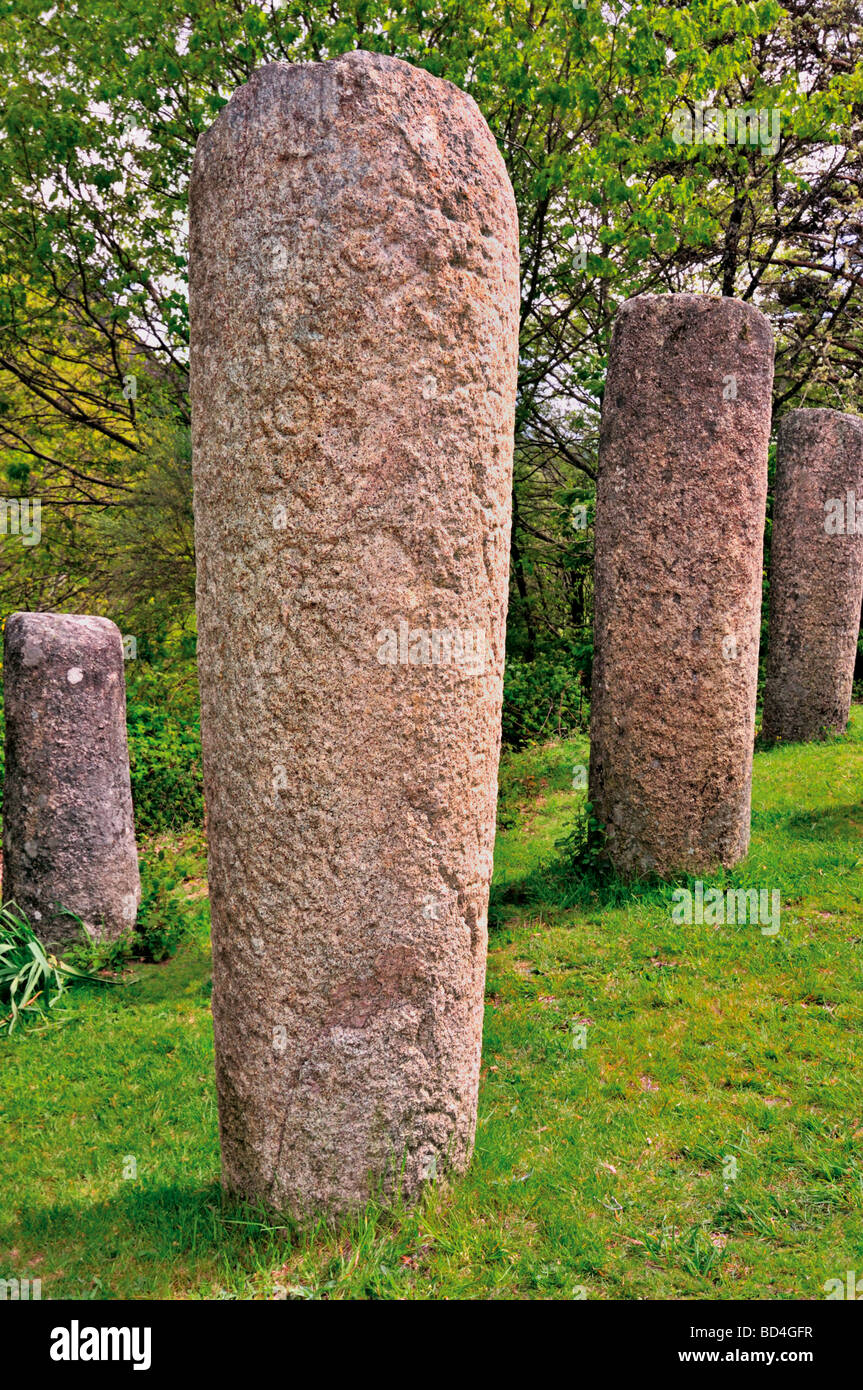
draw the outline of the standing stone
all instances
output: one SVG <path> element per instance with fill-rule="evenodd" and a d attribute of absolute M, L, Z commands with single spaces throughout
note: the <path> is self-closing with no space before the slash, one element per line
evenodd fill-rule
<path fill-rule="evenodd" d="M 140 894 L 128 757 L 123 652 L 120 632 L 114 623 L 102 617 L 18 612 L 7 618 L 4 643 L 5 775 L 3 810 L 3 898 L 20 906 L 43 943 L 56 946 L 83 939 L 79 923 L 58 909 L 75 912 L 94 941 L 112 940 L 134 925 Z"/>
<path fill-rule="evenodd" d="M 595 536 L 595 656 L 592 687 L 590 795 L 595 817 L 606 827 L 608 856 L 621 877 L 708 870 L 740 860 L 748 847 L 773 363 L 772 330 L 760 311 L 732 298 L 677 294 L 637 296 L 622 305 L 615 322 L 602 414 Z"/>
<path fill-rule="evenodd" d="M 224 1187 L 294 1213 L 349 1211 L 377 1191 L 413 1194 L 425 1180 L 467 1166 L 475 1127 L 502 692 L 519 299 L 517 216 L 504 165 L 475 102 L 455 87 L 391 57 L 355 52 L 323 64 L 265 66 L 239 89 L 197 146 L 191 192 L 192 401 L 201 697 L 214 955 L 213 1003 Z"/>
<path fill-rule="evenodd" d="M 863 419 L 829 409 L 797 409 L 784 416 L 779 424 L 771 554 L 768 650 L 762 731 L 766 740 L 806 741 L 845 730 L 849 717 L 863 590 Z"/>

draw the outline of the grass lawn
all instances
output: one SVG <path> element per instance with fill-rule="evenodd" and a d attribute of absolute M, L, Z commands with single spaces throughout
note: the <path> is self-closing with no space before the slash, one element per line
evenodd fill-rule
<path fill-rule="evenodd" d="M 192 938 L 165 964 L 134 967 L 135 981 L 113 989 L 76 988 L 47 1020 L 34 1019 L 0 1043 L 0 1136 L 4 1167 L 0 1201 L 0 1277 L 42 1278 L 42 1297 L 108 1298 L 824 1298 L 824 1281 L 863 1269 L 863 1048 L 860 975 L 863 939 L 863 708 L 855 707 L 850 733 L 841 740 L 756 753 L 752 845 L 745 865 L 710 882 L 781 890 L 781 931 L 769 937 L 756 925 L 674 925 L 670 887 L 587 886 L 564 874 L 555 843 L 567 832 L 586 793 L 572 790 L 573 768 L 588 761 L 585 742 L 563 742 L 504 758 L 491 922 L 480 1117 L 471 1173 L 410 1211 L 371 1209 L 348 1226 L 300 1232 L 222 1202 L 220 1194 L 201 837 L 195 833 L 160 841 L 181 877 L 178 894 L 195 924 Z"/>

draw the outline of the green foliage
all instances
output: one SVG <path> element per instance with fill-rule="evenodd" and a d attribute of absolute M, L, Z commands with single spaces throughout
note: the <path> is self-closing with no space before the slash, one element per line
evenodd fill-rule
<path fill-rule="evenodd" d="M 502 737 L 505 744 L 517 747 L 553 737 L 569 737 L 586 726 L 588 711 L 583 674 L 593 646 L 571 642 L 545 651 L 531 661 L 508 655 L 505 668 Z"/>
<path fill-rule="evenodd" d="M 104 972 L 115 975 L 120 973 L 134 954 L 134 930 L 130 929 L 112 940 L 96 941 L 87 938 L 66 948 L 64 958 L 70 964 L 85 972 L 96 974 Z"/>
<path fill-rule="evenodd" d="M 0 1006 L 9 1008 L 9 1013 L 0 1017 L 0 1032 L 13 1032 L 27 1010 L 48 1010 L 56 1005 L 69 985 L 81 982 L 108 983 L 93 974 L 85 971 L 47 951 L 32 929 L 25 915 L 15 904 L 9 903 L 0 907 Z"/>
<path fill-rule="evenodd" d="M 190 612 L 193 566 L 188 468 L 187 198 L 194 144 L 238 86 L 265 62 L 321 60 L 360 47 L 402 57 L 456 83 L 474 96 L 496 136 L 514 188 L 521 228 L 522 323 L 517 410 L 511 656 L 532 663 L 549 633 L 578 642 L 591 624 L 590 531 L 575 536 L 566 503 L 579 498 L 591 511 L 599 419 L 611 329 L 619 304 L 636 293 L 693 290 L 745 296 L 770 316 L 776 333 L 776 403 L 860 407 L 861 287 L 852 249 L 860 240 L 863 87 L 854 6 L 823 4 L 813 25 L 808 6 L 699 0 L 685 5 L 553 0 L 539 11 L 526 0 L 308 0 L 263 7 L 208 0 L 141 5 L 140 0 L 68 0 L 47 12 L 41 0 L 15 0 L 0 34 L 0 466 L 11 490 L 48 498 L 40 546 L 5 545 L 0 573 L 0 613 L 14 607 L 125 611 L 136 633 L 148 609 L 179 620 Z M 778 147 L 674 141 L 674 114 L 697 105 L 776 110 L 782 121 Z M 520 740 L 567 723 L 567 708 L 517 689 L 509 735 Z"/>
<path fill-rule="evenodd" d="M 605 856 L 606 831 L 601 822 L 595 817 L 592 804 L 587 800 L 579 809 L 571 829 L 556 844 L 569 875 L 594 886 L 597 881 L 608 877 L 610 873 Z"/>
<path fill-rule="evenodd" d="M 194 859 L 163 846 L 154 854 L 146 855 L 141 862 L 142 897 L 131 947 L 131 953 L 142 959 L 158 962 L 174 955 L 183 942 L 206 931 L 209 920 L 209 906 L 207 898 L 190 899 L 185 891 L 189 874 L 194 869 Z"/>
<path fill-rule="evenodd" d="M 203 820 L 203 789 L 199 714 L 196 683 L 191 659 L 175 655 L 167 659 L 174 669 L 164 669 L 141 662 L 127 662 L 127 718 L 131 777 L 136 829 L 138 835 L 182 828 L 188 824 L 201 825 Z"/>
<path fill-rule="evenodd" d="M 135 701 L 128 706 L 130 768 L 136 829 L 139 834 L 179 828 L 189 823 L 201 824 L 203 813 L 200 731 L 198 719 L 190 720 L 188 716 L 172 717 L 170 711 Z"/>

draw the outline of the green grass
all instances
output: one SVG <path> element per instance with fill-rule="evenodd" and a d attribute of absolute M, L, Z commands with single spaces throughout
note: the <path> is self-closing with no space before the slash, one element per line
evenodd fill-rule
<path fill-rule="evenodd" d="M 577 740 L 506 756 L 501 767 L 501 827 L 497 845 L 477 1150 L 469 1175 L 409 1211 L 376 1208 L 344 1226 L 303 1231 L 223 1203 L 219 1191 L 207 942 L 200 929 L 170 962 L 134 968 L 134 982 L 108 991 L 80 986 L 44 1021 L 32 1020 L 0 1045 L 4 1179 L 0 1193 L 0 1277 L 42 1278 L 43 1297 L 316 1298 L 822 1298 L 824 1281 L 863 1268 L 863 1116 L 860 961 L 863 936 L 863 709 L 857 707 L 848 736 L 823 744 L 758 751 L 755 764 L 752 849 L 744 865 L 714 881 L 781 889 L 781 932 L 768 938 L 755 926 L 676 926 L 670 916 L 670 886 L 575 885 L 561 870 L 555 843 L 567 832 L 585 793 L 572 791 L 573 766 L 587 762 L 586 744 Z M 198 835 L 162 840 L 195 922 L 200 918 L 204 850 Z M 579 1025 L 587 1046 L 572 1045 Z"/>

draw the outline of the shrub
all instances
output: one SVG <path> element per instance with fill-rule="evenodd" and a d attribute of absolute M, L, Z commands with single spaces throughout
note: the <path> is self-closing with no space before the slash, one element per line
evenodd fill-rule
<path fill-rule="evenodd" d="M 505 666 L 502 730 L 503 743 L 518 748 L 533 741 L 561 737 L 570 737 L 587 727 L 588 706 L 585 695 L 593 647 L 584 643 L 563 645 L 539 654 L 532 662 L 510 657 Z"/>
<path fill-rule="evenodd" d="M 137 834 L 152 833 L 181 828 L 191 823 L 201 825 L 203 818 L 203 792 L 200 729 L 197 710 L 173 711 L 169 708 L 133 700 L 127 706 L 131 784 Z"/>
<path fill-rule="evenodd" d="M 157 962 L 174 955 L 181 944 L 206 925 L 209 901 L 205 898 L 193 902 L 177 893 L 187 880 L 183 858 L 159 848 L 155 856 L 141 862 L 142 897 L 131 947 L 135 956 Z"/>
<path fill-rule="evenodd" d="M 132 789 L 137 834 L 158 833 L 203 823 L 203 790 L 199 706 L 194 654 L 186 651 L 169 654 L 155 653 L 155 663 L 140 659 L 126 663 L 127 719 Z"/>
<path fill-rule="evenodd" d="M 110 982 L 57 957 L 46 950 L 33 931 L 24 913 L 14 903 L 0 907 L 0 1004 L 9 1008 L 9 1013 L 0 1018 L 0 1032 L 5 1028 L 10 1034 L 19 1023 L 24 1009 L 51 1009 L 59 1000 L 69 985 L 84 981 L 103 984 Z"/>

